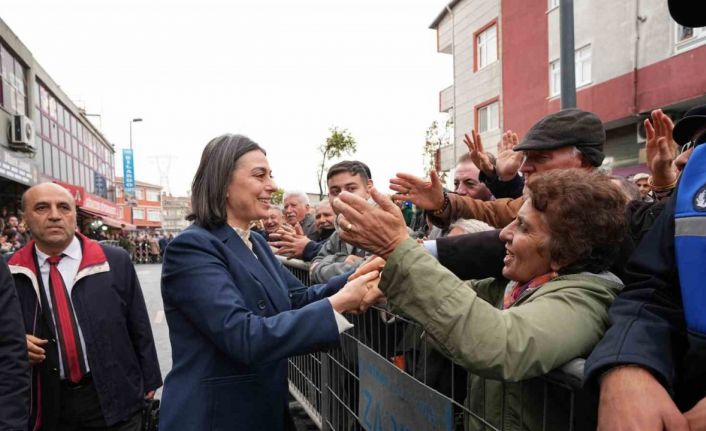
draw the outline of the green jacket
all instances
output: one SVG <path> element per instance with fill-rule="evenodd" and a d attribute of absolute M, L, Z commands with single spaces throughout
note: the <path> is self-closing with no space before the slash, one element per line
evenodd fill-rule
<path fill-rule="evenodd" d="M 506 430 L 541 430 L 545 381 L 539 377 L 575 358 L 587 356 L 603 334 L 608 322 L 607 309 L 623 286 L 618 278 L 609 273 L 597 274 L 586 273 L 560 276 L 530 294 L 523 296 L 509 309 L 501 310 L 506 280 L 487 279 L 464 282 L 455 276 L 412 240 L 406 240 L 391 254 L 383 271 L 380 287 L 386 295 L 394 311 L 403 313 L 419 323 L 448 357 L 470 371 L 467 407 L 495 427 Z M 568 392 L 559 393 L 549 386 L 547 411 L 547 430 L 568 430 Z M 469 429 L 484 429 L 481 422 L 471 417 L 467 422 Z"/>

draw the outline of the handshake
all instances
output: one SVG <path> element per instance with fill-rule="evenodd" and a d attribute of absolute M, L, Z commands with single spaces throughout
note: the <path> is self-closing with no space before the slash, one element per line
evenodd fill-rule
<path fill-rule="evenodd" d="M 365 312 L 372 305 L 386 302 L 384 294 L 379 288 L 380 276 L 381 271 L 385 264 L 385 260 L 376 256 L 372 256 L 349 277 L 347 283 L 335 294 L 328 298 L 331 303 L 334 310 L 340 313 L 348 313 L 357 314 Z"/>

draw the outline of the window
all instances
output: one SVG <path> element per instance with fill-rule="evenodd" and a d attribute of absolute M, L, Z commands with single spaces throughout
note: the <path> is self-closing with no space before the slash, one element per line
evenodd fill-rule
<path fill-rule="evenodd" d="M 150 201 L 159 202 L 160 200 L 160 195 L 159 191 L 149 189 L 151 190 L 147 190 L 147 200 Z"/>
<path fill-rule="evenodd" d="M 481 133 L 497 129 L 499 128 L 498 102 L 496 101 L 480 107 L 477 111 L 478 121 L 478 129 L 479 133 Z"/>
<path fill-rule="evenodd" d="M 16 57 L 0 43 L 0 106 L 3 106 L 9 113 L 27 115 L 26 104 L 26 86 L 25 71 L 23 66 Z"/>
<path fill-rule="evenodd" d="M 144 200 L 145 199 L 144 190 L 143 188 L 139 187 L 135 187 L 135 195 L 136 199 L 140 200 Z"/>
<path fill-rule="evenodd" d="M 575 79 L 577 87 L 591 83 L 591 46 L 587 45 L 575 51 Z"/>
<path fill-rule="evenodd" d="M 498 59 L 497 38 L 497 24 L 493 24 L 476 35 L 476 53 L 477 69 L 481 69 L 494 62 Z"/>
<path fill-rule="evenodd" d="M 148 221 L 159 222 L 161 221 L 161 217 L 160 210 L 154 209 L 149 209 L 147 213 L 147 219 Z"/>
<path fill-rule="evenodd" d="M 144 220 L 145 216 L 144 211 L 144 209 L 140 208 L 132 208 L 133 218 L 134 219 L 139 219 Z"/>
<path fill-rule="evenodd" d="M 560 63 L 558 59 L 550 63 L 549 72 L 549 93 L 550 97 L 559 96 L 561 89 L 560 81 L 561 77 L 560 72 Z"/>
<path fill-rule="evenodd" d="M 677 46 L 677 51 L 700 45 L 706 42 L 706 28 L 695 28 L 685 27 L 675 23 L 676 31 L 675 41 Z"/>
<path fill-rule="evenodd" d="M 551 10 L 555 8 L 559 7 L 560 1 L 561 0 L 548 0 L 548 10 Z"/>
<path fill-rule="evenodd" d="M 116 187 L 115 192 L 116 190 L 116 198 L 120 198 L 123 197 L 123 192 L 122 187 Z"/>
<path fill-rule="evenodd" d="M 577 88 L 591 83 L 591 69 L 592 63 L 591 46 L 587 45 L 575 51 L 575 83 Z M 561 91 L 561 79 L 560 58 L 551 62 L 549 66 L 549 96 L 554 97 L 560 95 Z"/>

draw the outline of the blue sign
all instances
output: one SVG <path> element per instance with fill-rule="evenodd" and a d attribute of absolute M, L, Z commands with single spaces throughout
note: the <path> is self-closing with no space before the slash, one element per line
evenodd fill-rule
<path fill-rule="evenodd" d="M 102 175 L 97 172 L 94 172 L 94 190 L 95 194 L 104 198 L 107 198 L 107 185 L 105 176 Z"/>
<path fill-rule="evenodd" d="M 123 170 L 124 190 L 125 198 L 134 198 L 135 193 L 134 189 L 135 185 L 134 172 L 134 166 L 133 149 L 123 149 Z"/>
<path fill-rule="evenodd" d="M 361 343 L 358 343 L 359 379 L 359 422 L 366 431 L 412 431 L 417 430 L 440 431 L 453 431 L 452 402 L 439 393 L 428 388 Z"/>

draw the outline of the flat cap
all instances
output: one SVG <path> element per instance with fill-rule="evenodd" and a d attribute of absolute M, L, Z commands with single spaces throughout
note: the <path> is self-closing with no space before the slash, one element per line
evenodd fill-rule
<path fill-rule="evenodd" d="M 703 13 L 701 7 L 703 7 L 702 2 L 693 0 L 668 0 L 669 13 L 676 22 L 685 27 L 702 27 L 706 26 L 706 14 Z"/>
<path fill-rule="evenodd" d="M 693 135 L 701 129 L 706 128 L 706 105 L 700 105 L 694 107 L 687 111 L 683 117 L 675 124 L 673 131 L 673 138 L 678 144 L 683 145 L 690 141 L 694 137 Z"/>
<path fill-rule="evenodd" d="M 599 117 L 593 113 L 574 108 L 569 108 L 546 116 L 532 126 L 525 136 L 520 144 L 514 147 L 514 151 L 543 150 L 551 150 L 571 146 L 575 146 L 593 166 L 600 166 L 604 158 L 603 147 L 605 143 L 605 130 Z"/>

